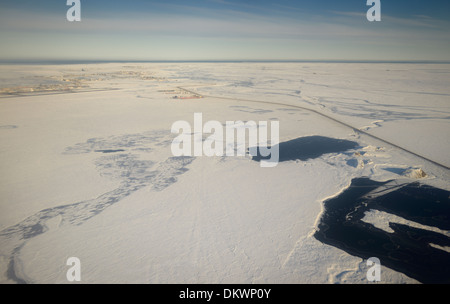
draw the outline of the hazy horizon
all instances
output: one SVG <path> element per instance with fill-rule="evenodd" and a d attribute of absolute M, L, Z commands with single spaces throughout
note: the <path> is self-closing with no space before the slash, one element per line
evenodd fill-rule
<path fill-rule="evenodd" d="M 297 59 L 289 60 L 291 59 L 282 59 L 254 60 L 240 59 L 228 60 L 224 59 L 210 60 L 163 60 L 165 59 L 157 60 L 136 60 L 112 59 L 108 60 L 100 59 L 59 59 L 51 60 L 53 59 L 35 59 L 32 58 L 28 59 L 0 59 L 0 64 L 5 65 L 17 65 L 24 64 L 35 65 L 43 64 L 54 65 L 77 64 L 91 64 L 124 63 L 333 63 L 378 64 L 392 63 L 393 64 L 450 64 L 450 60 L 446 61 L 440 60 L 362 60 L 319 60 Z"/>

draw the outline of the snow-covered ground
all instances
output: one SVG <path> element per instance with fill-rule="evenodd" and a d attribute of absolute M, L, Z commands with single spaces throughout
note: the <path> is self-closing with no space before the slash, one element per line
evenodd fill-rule
<path fill-rule="evenodd" d="M 355 177 L 368 177 L 377 181 L 396 179 L 417 181 L 449 191 L 450 141 L 450 65 L 400 64 L 278 63 L 113 63 L 107 64 L 29 66 L 7 65 L 0 67 L 0 282 L 67 283 L 67 258 L 78 257 L 81 262 L 81 279 L 83 283 L 366 283 L 366 261 L 318 241 L 313 236 L 323 208 L 322 202 L 344 191 Z M 263 168 L 249 157 L 173 157 L 170 144 L 176 135 L 170 132 L 172 124 L 179 120 L 193 121 L 194 113 L 203 113 L 203 121 L 280 121 L 280 142 L 308 136 L 320 136 L 357 142 L 356 147 L 346 151 L 326 154 L 314 159 L 280 162 L 275 168 Z M 382 283 L 418 282 L 403 274 L 382 266 Z M 384 213 L 373 211 L 364 220 L 380 228 L 385 221 Z"/>

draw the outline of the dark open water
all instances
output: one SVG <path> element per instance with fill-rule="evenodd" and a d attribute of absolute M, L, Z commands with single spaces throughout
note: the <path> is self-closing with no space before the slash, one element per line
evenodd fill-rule
<path fill-rule="evenodd" d="M 450 253 L 430 246 L 430 242 L 440 246 L 450 246 L 450 238 L 443 234 L 394 223 L 389 223 L 390 228 L 395 232 L 389 233 L 370 224 L 361 221 L 365 212 L 373 209 L 393 214 L 420 224 L 439 228 L 443 230 L 450 230 L 450 192 L 416 182 L 400 185 L 390 182 L 378 182 L 365 178 L 353 179 L 350 187 L 338 196 L 324 202 L 325 210 L 320 220 L 315 238 L 322 242 L 339 248 L 352 255 L 367 259 L 371 257 L 376 257 L 380 259 L 382 265 L 405 274 L 423 283 L 450 283 Z M 390 188 L 390 192 L 385 192 L 386 188 Z"/>

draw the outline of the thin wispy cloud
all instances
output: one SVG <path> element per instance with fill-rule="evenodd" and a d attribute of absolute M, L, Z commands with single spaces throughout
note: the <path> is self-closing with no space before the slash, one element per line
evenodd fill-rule
<path fill-rule="evenodd" d="M 170 53 L 171 59 L 182 58 L 194 54 L 196 58 L 236 59 L 262 56 L 266 59 L 345 59 L 360 58 L 362 53 L 369 59 L 379 60 L 382 53 L 385 59 L 398 59 L 408 53 L 408 59 L 450 60 L 450 22 L 424 14 L 415 14 L 396 16 L 383 11 L 382 22 L 367 22 L 366 17 L 366 6 L 360 6 L 359 10 L 347 10 L 319 9 L 319 5 L 312 1 L 304 1 L 311 6 L 297 5 L 293 2 L 248 1 L 209 0 L 205 1 L 137 1 L 128 6 L 119 2 L 107 7 L 94 6 L 97 2 L 83 4 L 82 22 L 69 22 L 64 18 L 68 6 L 63 6 L 58 9 L 33 11 L 9 5 L 0 11 L 0 39 L 9 43 L 0 48 L 0 59 L 19 55 L 26 56 L 26 46 L 29 39 L 46 42 L 38 48 L 47 56 L 55 56 L 55 50 L 64 49 L 65 54 L 90 57 L 103 53 L 118 54 L 123 57 L 141 56 L 150 60 Z M 109 50 L 114 41 L 127 41 L 127 47 L 117 47 L 116 51 Z M 182 49 L 172 49 L 180 42 L 184 43 Z M 89 51 L 83 50 L 83 45 L 89 45 Z M 375 52 L 374 45 L 381 51 Z M 51 43 L 58 43 L 53 48 Z"/>
<path fill-rule="evenodd" d="M 433 28 L 437 29 L 439 28 L 448 29 L 450 23 L 447 21 L 432 18 L 428 16 L 420 15 L 414 15 L 409 18 L 404 18 L 391 16 L 383 13 L 382 21 L 388 24 L 393 26 L 398 25 L 411 27 L 428 28 Z M 351 12 L 331 11 L 332 14 L 363 19 L 366 17 L 366 13 L 362 12 Z"/>

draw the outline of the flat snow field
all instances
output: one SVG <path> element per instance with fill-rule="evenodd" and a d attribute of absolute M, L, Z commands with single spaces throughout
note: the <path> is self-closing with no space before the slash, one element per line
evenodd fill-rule
<path fill-rule="evenodd" d="M 0 65 L 0 283 L 67 283 L 68 257 L 76 257 L 81 261 L 81 283 L 368 283 L 366 260 L 319 241 L 314 236 L 326 200 L 343 192 L 355 178 L 367 177 L 375 181 L 399 180 L 426 184 L 450 191 L 450 65 L 441 64 L 259 63 L 112 63 L 106 64 L 48 65 Z M 316 158 L 284 160 L 272 168 L 264 168 L 250 156 L 199 156 L 173 157 L 170 144 L 177 135 L 170 132 L 173 123 L 182 119 L 194 126 L 194 113 L 202 113 L 203 121 L 279 121 L 281 143 L 304 137 L 346 140 L 357 144 L 344 151 L 321 153 Z M 381 260 L 381 283 L 418 283 L 415 279 L 384 266 Z M 385 220 L 402 222 L 401 218 L 374 211 L 367 215 L 367 221 L 379 228 Z M 449 246 L 438 249 L 448 252 Z M 437 231 L 448 236 L 449 231 Z"/>

